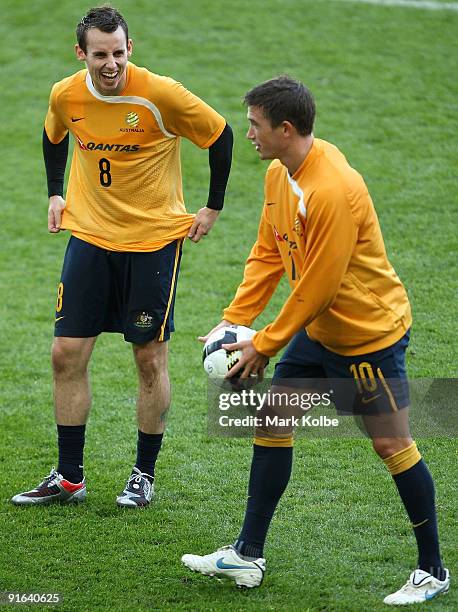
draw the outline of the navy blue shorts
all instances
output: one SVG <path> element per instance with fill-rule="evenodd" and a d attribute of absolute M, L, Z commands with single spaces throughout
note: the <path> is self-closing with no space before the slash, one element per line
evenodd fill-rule
<path fill-rule="evenodd" d="M 167 341 L 174 330 L 173 318 L 175 295 L 181 255 L 181 241 L 174 241 L 159 250 L 151 252 L 116 252 L 103 249 L 72 236 L 68 243 L 58 290 L 55 320 L 54 336 L 73 337 L 92 337 L 104 332 L 122 332 L 126 341 L 138 344 L 143 344 L 152 340 Z"/>
<path fill-rule="evenodd" d="M 303 329 L 293 337 L 275 368 L 273 384 L 296 387 L 312 386 L 322 391 L 332 387 L 333 396 L 332 400 L 339 412 L 351 414 L 385 413 L 409 407 L 409 392 L 405 361 L 405 353 L 409 342 L 410 330 L 396 343 L 382 350 L 354 356 L 342 356 L 327 349 L 319 343 L 311 340 Z"/>

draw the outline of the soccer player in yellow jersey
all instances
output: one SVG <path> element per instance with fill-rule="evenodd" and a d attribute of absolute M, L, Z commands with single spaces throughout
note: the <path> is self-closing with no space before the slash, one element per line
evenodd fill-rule
<path fill-rule="evenodd" d="M 196 242 L 209 232 L 222 207 L 231 163 L 233 133 L 223 117 L 177 82 L 130 63 L 132 44 L 124 18 L 115 9 L 105 6 L 90 10 L 77 26 L 76 56 L 87 67 L 55 84 L 52 89 L 43 136 L 44 157 L 47 172 L 49 200 L 48 229 L 52 234 L 64 229 L 71 231 L 58 290 L 55 324 L 55 338 L 52 350 L 55 410 L 58 432 L 59 464 L 36 488 L 13 497 L 13 503 L 23 505 L 82 501 L 86 494 L 83 464 L 85 429 L 91 402 L 88 374 L 88 364 L 98 335 L 104 331 L 123 333 L 125 340 L 131 343 L 139 377 L 137 460 L 125 488 L 116 499 L 119 506 L 146 507 L 152 498 L 155 464 L 162 442 L 165 415 L 170 404 L 170 389 L 167 365 L 168 340 L 174 328 L 173 313 L 182 242 L 187 237 Z M 188 138 L 200 148 L 209 150 L 210 186 L 207 204 L 194 215 L 187 213 L 183 197 L 180 164 L 180 137 Z M 67 157 L 69 133 L 73 135 L 75 143 L 66 198 L 63 200 L 63 181 Z"/>
<path fill-rule="evenodd" d="M 327 377 L 338 383 L 334 400 L 338 409 L 348 412 L 345 381 L 355 390 L 358 408 L 375 450 L 390 471 L 412 524 L 418 547 L 418 566 L 402 589 L 384 598 L 387 605 L 402 605 L 426 601 L 448 590 L 449 574 L 442 564 L 438 540 L 434 486 L 431 476 L 410 434 L 407 419 L 409 397 L 405 365 L 405 356 L 411 322 L 410 306 L 404 287 L 388 260 L 375 209 L 363 180 L 336 147 L 312 135 L 316 106 L 308 89 L 298 81 L 282 75 L 255 87 L 245 95 L 250 126 L 247 135 L 262 159 L 273 160 L 266 173 L 265 198 L 257 240 L 246 263 L 244 277 L 231 304 L 224 310 L 224 319 L 215 329 L 232 323 L 250 326 L 264 309 L 283 273 L 288 277 L 292 292 L 274 321 L 255 334 L 251 340 L 225 346 L 229 350 L 242 349 L 242 357 L 228 376 L 241 373 L 242 378 L 262 373 L 270 357 L 289 344 L 274 371 L 273 390 L 299 379 L 310 388 Z M 292 428 L 281 436 L 271 428 L 256 429 L 245 519 L 236 543 L 204 556 L 186 554 L 182 559 L 187 567 L 205 574 L 228 576 L 240 586 L 255 587 L 261 583 L 265 569 L 263 549 L 271 519 L 290 478 L 292 459 Z"/>

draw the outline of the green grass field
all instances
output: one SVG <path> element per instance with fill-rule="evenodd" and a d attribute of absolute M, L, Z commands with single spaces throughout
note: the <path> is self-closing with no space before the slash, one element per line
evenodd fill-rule
<path fill-rule="evenodd" d="M 90 5 L 80 0 L 3 1 L 1 22 L 3 107 L 1 185 L 3 196 L 0 235 L 1 336 L 0 489 L 0 591 L 62 593 L 61 610 L 206 610 L 377 611 L 384 596 L 405 582 L 416 561 L 414 539 L 389 474 L 364 440 L 322 440 L 302 438 L 296 444 L 294 475 L 274 519 L 266 548 L 268 571 L 262 588 L 243 593 L 228 583 L 189 573 L 179 562 L 184 552 L 206 553 L 235 540 L 242 519 L 251 453 L 251 440 L 210 438 L 206 434 L 206 383 L 196 337 L 214 325 L 235 291 L 255 235 L 262 202 L 263 176 L 266 169 L 245 139 L 247 124 L 240 97 L 254 84 L 284 71 L 301 79 L 314 91 L 319 111 L 315 134 L 338 145 L 366 180 L 378 211 L 390 259 L 410 292 L 415 323 L 407 361 L 411 378 L 456 376 L 456 233 L 458 207 L 456 185 L 458 87 L 456 77 L 458 12 L 336 1 L 258 0 L 229 2 L 120 0 L 116 5 L 127 18 L 134 43 L 133 62 L 178 79 L 222 113 L 235 130 L 234 160 L 226 208 L 210 236 L 198 245 L 186 243 L 175 314 L 177 331 L 171 342 L 170 370 L 174 395 L 164 446 L 157 467 L 157 497 L 147 512 L 119 511 L 114 502 L 134 462 L 136 378 L 130 349 L 119 336 L 104 335 L 98 342 L 92 363 L 93 408 L 88 428 L 85 463 L 89 499 L 79 507 L 16 508 L 8 502 L 13 494 L 37 484 L 57 461 L 51 393 L 50 347 L 56 288 L 68 235 L 49 236 L 46 227 L 47 198 L 41 151 L 42 126 L 51 84 L 80 68 L 73 55 L 74 25 Z M 452 573 L 457 574 L 456 439 L 427 439 L 418 442 L 436 480 L 443 556 Z M 196 211 L 206 199 L 208 180 L 207 155 L 186 142 L 183 148 L 184 187 L 189 210 Z M 288 291 L 283 283 L 255 326 L 260 327 L 273 319 Z M 457 590 L 428 605 L 436 610 L 458 609 Z"/>

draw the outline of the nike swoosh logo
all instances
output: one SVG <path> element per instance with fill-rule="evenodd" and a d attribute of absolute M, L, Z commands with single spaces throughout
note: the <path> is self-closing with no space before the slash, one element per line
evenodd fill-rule
<path fill-rule="evenodd" d="M 424 524 L 426 524 L 426 521 L 427 523 L 429 519 L 428 518 L 416 524 L 412 524 L 412 527 L 415 528 L 416 528 L 423 525 Z"/>
<path fill-rule="evenodd" d="M 220 569 L 253 569 L 252 566 L 242 565 L 226 564 L 223 556 L 216 561 L 216 566 Z"/>
<path fill-rule="evenodd" d="M 362 398 L 361 400 L 363 404 L 367 404 L 377 399 L 382 394 L 378 394 L 378 395 L 370 397 L 371 398 Z"/>
<path fill-rule="evenodd" d="M 427 601 L 432 599 L 443 592 L 443 591 L 447 591 L 447 585 L 444 586 L 444 587 L 439 590 L 430 592 L 428 591 L 425 592 L 425 600 L 427 600 Z"/>
<path fill-rule="evenodd" d="M 271 206 L 276 204 L 276 202 L 267 202 L 266 204 L 267 206 Z"/>
<path fill-rule="evenodd" d="M 71 120 L 72 122 L 76 122 L 80 121 L 84 119 L 84 117 L 80 118 L 73 118 L 72 116 Z"/>
<path fill-rule="evenodd" d="M 65 316 L 60 316 L 62 317 L 55 318 L 55 322 L 57 322 L 65 318 Z"/>

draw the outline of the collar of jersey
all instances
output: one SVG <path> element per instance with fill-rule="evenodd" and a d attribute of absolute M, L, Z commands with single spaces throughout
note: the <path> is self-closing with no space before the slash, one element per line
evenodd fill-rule
<path fill-rule="evenodd" d="M 166 130 L 160 111 L 157 106 L 147 99 L 139 96 L 124 96 L 120 95 L 116 96 L 105 96 L 99 93 L 95 88 L 92 82 L 89 72 L 86 73 L 86 85 L 90 93 L 97 99 L 103 102 L 111 104 L 134 104 L 142 106 L 148 109 L 154 116 L 160 129 L 165 136 L 169 138 L 176 138 L 176 136 Z"/>

